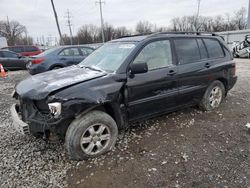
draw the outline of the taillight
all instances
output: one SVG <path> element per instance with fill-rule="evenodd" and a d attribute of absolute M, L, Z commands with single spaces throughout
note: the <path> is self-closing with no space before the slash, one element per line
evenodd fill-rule
<path fill-rule="evenodd" d="M 234 63 L 234 67 L 233 65 L 231 72 L 234 77 L 236 74 L 236 63 Z"/>
<path fill-rule="evenodd" d="M 34 59 L 32 60 L 32 64 L 40 64 L 43 60 L 44 62 L 44 58 L 37 58 L 39 59 Z"/>

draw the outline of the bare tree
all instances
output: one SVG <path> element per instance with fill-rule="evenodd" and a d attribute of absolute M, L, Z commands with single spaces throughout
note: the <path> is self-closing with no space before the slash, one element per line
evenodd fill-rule
<path fill-rule="evenodd" d="M 154 25 L 148 21 L 139 21 L 136 25 L 136 26 L 135 30 L 137 34 L 142 34 L 151 33 L 153 30 Z"/>
<path fill-rule="evenodd" d="M 22 37 L 18 37 L 16 40 L 16 44 L 21 45 L 30 45 L 34 44 L 33 38 L 30 36 L 21 36 Z"/>
<path fill-rule="evenodd" d="M 80 44 L 84 44 L 93 43 L 101 42 L 101 33 L 100 28 L 94 25 L 90 24 L 91 25 L 84 25 L 78 30 L 77 35 L 78 40 Z"/>
<path fill-rule="evenodd" d="M 240 11 L 235 12 L 232 22 L 235 24 L 236 28 L 236 29 L 241 30 L 246 28 L 247 23 L 246 18 L 247 16 L 247 12 L 245 8 L 244 7 L 239 10 Z"/>
<path fill-rule="evenodd" d="M 10 45 L 15 45 L 17 41 L 17 39 L 27 32 L 26 28 L 25 26 L 20 24 L 19 22 L 15 21 L 10 21 L 12 22 L 6 21 L 0 21 L 0 34 L 5 37 L 7 38 L 9 46 Z"/>
<path fill-rule="evenodd" d="M 126 28 L 127 27 L 121 26 L 123 27 L 118 27 L 114 29 L 113 39 L 114 38 L 119 38 L 123 36 L 127 36 L 132 34 L 133 33 Z"/>
<path fill-rule="evenodd" d="M 219 15 L 214 17 L 207 17 L 199 16 L 198 19 L 194 16 L 186 16 L 173 18 L 171 21 L 171 25 L 170 30 L 177 31 L 204 31 L 215 32 L 233 30 L 237 30 L 245 29 L 246 27 L 246 10 L 245 8 L 241 8 L 241 9 L 233 14 L 234 15 L 227 14 L 224 16 Z"/>

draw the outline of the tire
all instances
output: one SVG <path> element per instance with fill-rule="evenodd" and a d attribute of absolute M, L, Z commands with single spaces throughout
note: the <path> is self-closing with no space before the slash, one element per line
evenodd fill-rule
<path fill-rule="evenodd" d="M 218 108 L 224 99 L 225 97 L 225 87 L 223 83 L 221 81 L 217 80 L 210 84 L 205 93 L 200 103 L 200 106 L 202 110 L 206 111 L 210 111 L 216 108 Z"/>
<path fill-rule="evenodd" d="M 117 125 L 113 118 L 106 113 L 101 111 L 96 111 L 96 110 L 88 113 L 79 117 L 73 121 L 68 128 L 66 133 L 65 142 L 66 149 L 70 157 L 74 160 L 82 160 L 99 156 L 111 150 L 114 146 L 116 142 L 118 135 L 118 130 Z"/>
<path fill-rule="evenodd" d="M 55 66 L 50 69 L 52 70 L 56 70 L 57 69 L 64 68 L 61 66 Z"/>

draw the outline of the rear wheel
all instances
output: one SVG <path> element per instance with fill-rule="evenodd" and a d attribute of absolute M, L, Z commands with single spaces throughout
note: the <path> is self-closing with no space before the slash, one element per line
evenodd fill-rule
<path fill-rule="evenodd" d="M 201 102 L 200 101 L 200 106 L 203 110 L 210 111 L 216 108 L 218 108 L 225 97 L 225 87 L 223 83 L 217 80 L 216 80 L 208 87 L 205 93 Z"/>
<path fill-rule="evenodd" d="M 112 149 L 116 141 L 118 134 L 118 129 L 116 124 L 112 117 L 104 112 L 100 111 L 92 111 L 74 120 L 70 125 L 66 133 L 65 144 L 69 155 L 72 159 L 77 160 L 81 160 L 89 158 L 98 156 L 107 152 Z"/>
<path fill-rule="evenodd" d="M 54 70 L 59 69 L 64 67 L 61 66 L 55 66 L 50 70 Z"/>

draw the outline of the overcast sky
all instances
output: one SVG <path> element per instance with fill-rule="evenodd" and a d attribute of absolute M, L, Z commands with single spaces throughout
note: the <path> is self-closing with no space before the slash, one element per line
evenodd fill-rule
<path fill-rule="evenodd" d="M 197 10 L 197 0 L 105 0 L 105 4 L 103 7 L 103 12 L 104 20 L 114 26 L 126 26 L 132 29 L 139 20 L 147 20 L 160 26 L 167 26 L 173 17 L 196 14 Z M 43 35 L 46 37 L 50 35 L 54 37 L 58 36 L 50 0 L 0 0 L 0 20 L 6 19 L 8 15 L 10 20 L 16 20 L 27 27 L 28 31 L 28 34 L 35 38 Z M 54 0 L 60 23 L 62 32 L 69 34 L 69 30 L 66 26 L 66 20 L 65 18 L 67 9 L 71 10 L 73 26 L 73 32 L 76 33 L 79 27 L 84 24 L 93 24 L 100 25 L 99 11 L 99 7 L 96 5 L 95 0 Z M 200 14 L 204 16 L 208 16 L 223 15 L 227 13 L 233 13 L 242 7 L 248 7 L 248 0 L 201 0 L 201 5 Z"/>

